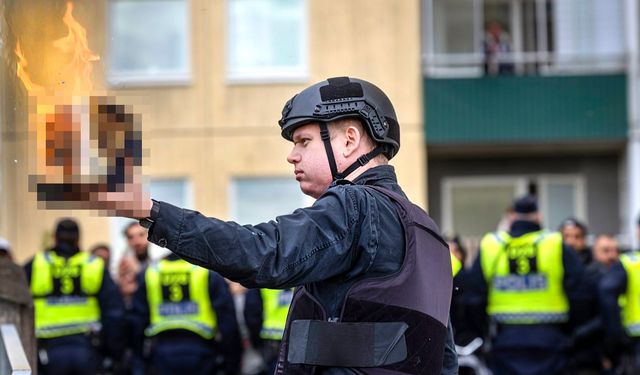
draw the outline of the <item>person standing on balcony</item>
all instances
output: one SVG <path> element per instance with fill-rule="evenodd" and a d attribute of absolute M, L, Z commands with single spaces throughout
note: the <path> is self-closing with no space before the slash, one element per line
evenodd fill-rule
<path fill-rule="evenodd" d="M 79 246 L 80 232 L 77 223 L 71 219 L 64 219 L 58 222 L 55 231 L 55 247 L 39 253 L 24 266 L 34 300 L 35 320 L 35 331 L 38 344 L 38 373 L 43 375 L 52 374 L 95 374 L 102 370 L 104 355 L 117 363 L 121 356 L 124 343 L 124 304 L 116 286 L 112 280 L 102 258 L 80 251 Z"/>
<path fill-rule="evenodd" d="M 505 60 L 510 58 L 509 54 L 513 51 L 512 50 L 510 39 L 508 35 L 503 29 L 501 24 L 496 21 L 489 22 L 483 43 L 484 59 L 484 71 L 485 75 L 499 75 L 514 74 L 514 65 L 512 61 Z"/>
<path fill-rule="evenodd" d="M 481 241 L 479 253 L 468 276 L 467 298 L 472 318 L 478 317 L 475 322 L 476 330 L 488 332 L 491 339 L 490 365 L 494 375 L 511 375 L 515 374 L 540 375 L 562 374 L 568 363 L 567 353 L 570 347 L 568 324 L 572 315 L 580 312 L 584 296 L 581 292 L 582 267 L 574 252 L 564 245 L 560 234 L 542 231 L 536 200 L 531 195 L 514 200 L 510 231 L 487 233 Z"/>

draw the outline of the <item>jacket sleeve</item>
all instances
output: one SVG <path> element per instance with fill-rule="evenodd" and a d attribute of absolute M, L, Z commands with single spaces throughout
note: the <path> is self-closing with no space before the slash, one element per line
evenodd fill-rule
<path fill-rule="evenodd" d="M 481 251 L 478 251 L 478 255 L 467 275 L 467 288 L 464 295 L 464 302 L 469 313 L 468 318 L 468 324 L 470 331 L 478 337 L 483 337 L 487 327 L 487 317 L 486 310 L 487 304 L 488 286 L 484 276 L 481 264 Z"/>
<path fill-rule="evenodd" d="M 563 282 L 563 287 L 569 303 L 570 308 L 569 312 L 570 322 L 574 326 L 589 320 L 589 314 L 590 292 L 588 283 L 585 277 L 584 268 L 577 255 L 570 247 L 563 245 L 562 252 L 562 258 L 564 271 Z"/>
<path fill-rule="evenodd" d="M 601 315 L 604 325 L 605 335 L 617 339 L 619 339 L 625 336 L 621 320 L 620 307 L 618 303 L 618 297 L 626 292 L 627 284 L 627 276 L 621 262 L 616 262 L 611 268 L 603 277 L 599 286 L 599 298 L 601 306 Z"/>
<path fill-rule="evenodd" d="M 126 345 L 125 326 L 125 308 L 123 300 L 117 287 L 111 277 L 107 267 L 104 270 L 102 286 L 97 297 L 101 312 L 102 331 L 101 331 L 104 347 L 110 356 L 116 360 L 121 358 Z"/>
<path fill-rule="evenodd" d="M 189 262 L 214 270 L 223 276 L 249 287 L 284 288 L 321 281 L 345 272 L 352 266 L 352 248 L 358 237 L 358 229 L 365 215 L 355 193 L 344 186 L 338 186 L 330 189 L 310 207 L 297 210 L 291 214 L 277 217 L 275 221 L 254 225 L 242 225 L 204 216 L 198 212 L 180 208 L 160 201 L 160 209 L 148 238 L 153 242 L 168 248 Z"/>
<path fill-rule="evenodd" d="M 218 329 L 221 335 L 221 339 L 219 347 L 220 351 L 223 355 L 225 360 L 226 373 L 232 374 L 236 374 L 240 368 L 240 363 L 242 355 L 242 347 L 233 298 L 225 281 L 221 276 L 213 272 L 209 272 L 209 290 L 212 306 L 216 314 Z"/>

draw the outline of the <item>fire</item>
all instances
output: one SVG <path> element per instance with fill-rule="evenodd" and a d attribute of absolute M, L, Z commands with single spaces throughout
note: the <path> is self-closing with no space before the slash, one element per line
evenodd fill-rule
<path fill-rule="evenodd" d="M 19 42 L 17 42 L 15 52 L 17 56 L 18 60 L 17 65 L 17 76 L 21 79 L 25 86 L 28 91 L 36 93 L 44 92 L 44 88 L 32 82 L 26 70 L 28 63 L 22 52 L 21 47 Z"/>
<path fill-rule="evenodd" d="M 92 63 L 99 60 L 100 56 L 93 52 L 88 46 L 86 29 L 74 18 L 72 13 L 74 8 L 72 2 L 67 2 L 66 7 L 66 11 L 62 19 L 63 23 L 67 26 L 68 32 L 66 36 L 53 42 L 53 46 L 62 53 L 71 55 L 71 60 L 62 76 L 68 77 L 67 81 L 57 88 L 67 92 L 78 93 L 86 93 L 92 91 L 92 82 L 91 78 L 92 68 Z M 39 94 L 44 92 L 44 87 L 35 84 L 30 78 L 26 70 L 28 63 L 24 55 L 18 41 L 15 52 L 18 59 L 17 66 L 17 74 L 29 92 Z M 68 81 L 73 84 L 67 84 Z"/>

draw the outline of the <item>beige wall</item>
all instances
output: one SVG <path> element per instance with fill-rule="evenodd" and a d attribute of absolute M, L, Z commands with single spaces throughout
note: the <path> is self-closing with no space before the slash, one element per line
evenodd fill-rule
<path fill-rule="evenodd" d="M 231 179 L 236 176 L 279 176 L 292 177 L 292 167 L 284 161 L 290 145 L 280 137 L 277 123 L 284 102 L 306 86 L 331 76 L 350 75 L 374 82 L 389 95 L 396 108 L 402 131 L 402 150 L 391 163 L 396 166 L 401 184 L 412 200 L 424 207 L 426 200 L 426 172 L 422 114 L 418 0 L 341 0 L 339 10 L 320 0 L 308 0 L 309 20 L 309 79 L 295 84 L 228 84 L 225 79 L 224 58 L 226 0 L 190 0 L 192 12 L 192 83 L 188 85 L 121 89 L 114 92 L 119 96 L 138 95 L 149 105 L 143 116 L 146 145 L 150 150 L 146 171 L 153 177 L 183 177 L 192 181 L 194 206 L 206 214 L 225 218 L 229 216 L 228 193 Z M 25 145 L 3 137 L 2 177 L 15 173 L 15 181 L 3 182 L 8 193 L 0 196 L 1 208 L 7 207 L 0 218 L 0 235 L 5 234 L 15 245 L 19 260 L 23 260 L 39 249 L 42 233 L 51 229 L 57 217 L 70 215 L 70 212 L 37 210 L 33 194 L 26 194 L 26 170 L 19 166 L 5 172 L 12 154 L 27 157 Z M 91 48 L 105 56 L 104 12 L 95 1 L 77 1 L 78 20 L 87 26 Z M 80 213 L 85 246 L 108 240 L 107 219 Z M 103 77 L 103 67 L 98 66 L 95 73 L 99 84 Z M 8 63 L 3 70 L 13 73 Z M 23 0 L 36 4 L 38 0 Z"/>

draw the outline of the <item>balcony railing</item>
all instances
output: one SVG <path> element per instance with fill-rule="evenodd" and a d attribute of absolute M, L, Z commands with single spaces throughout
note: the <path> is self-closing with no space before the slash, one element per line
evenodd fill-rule
<path fill-rule="evenodd" d="M 510 53 L 502 53 L 498 56 L 492 57 L 491 63 L 501 65 L 511 65 L 514 74 L 562 75 L 615 73 L 624 71 L 627 57 L 625 53 L 602 53 L 592 54 L 578 53 L 572 54 L 564 53 L 560 54 L 551 52 L 514 52 Z M 423 58 L 423 75 L 434 78 L 443 77 L 450 78 L 455 77 L 477 77 L 487 75 L 484 68 L 488 58 L 482 53 L 424 53 Z"/>

